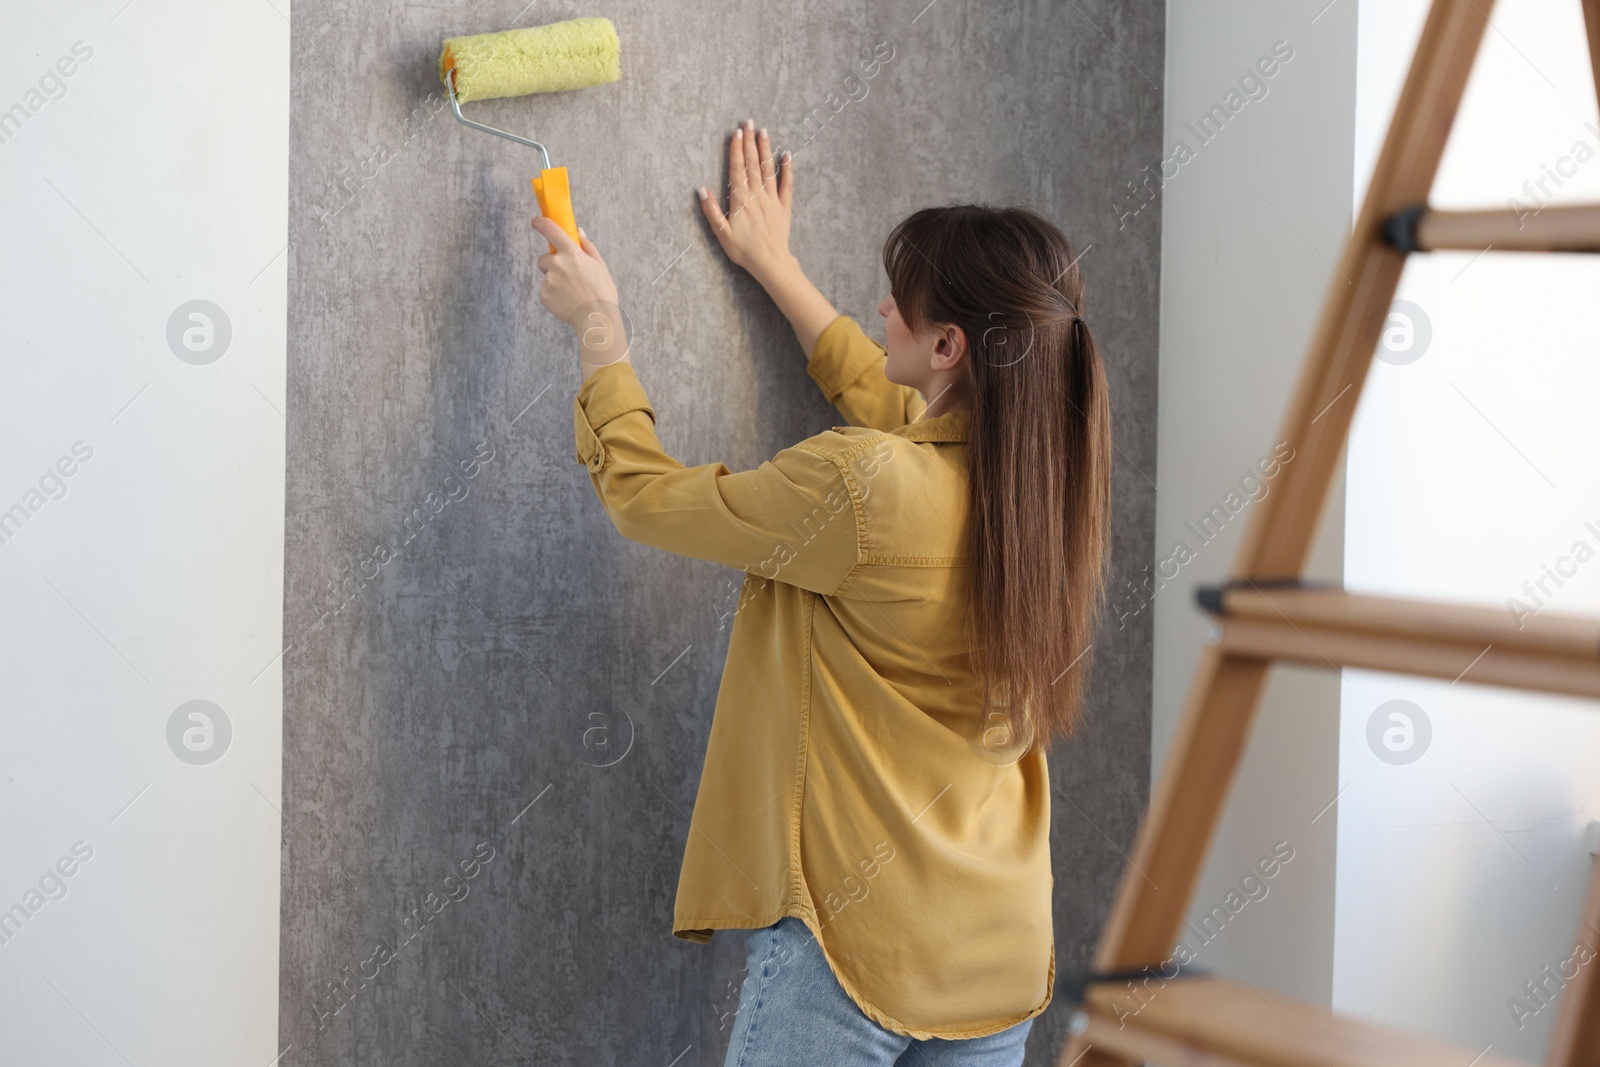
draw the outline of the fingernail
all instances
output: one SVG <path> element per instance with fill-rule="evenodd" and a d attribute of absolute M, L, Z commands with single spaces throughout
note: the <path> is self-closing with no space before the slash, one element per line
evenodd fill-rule
<path fill-rule="evenodd" d="M 786 149 L 782 154 L 782 159 L 786 162 L 790 161 L 792 157 L 791 152 Z"/>
<path fill-rule="evenodd" d="M 759 135 L 762 140 L 768 140 L 768 130 L 765 128 L 760 128 Z"/>
<path fill-rule="evenodd" d="M 698 198 L 703 201 L 708 198 L 709 194 L 707 188 L 701 187 L 697 190 Z"/>
<path fill-rule="evenodd" d="M 743 126 L 735 130 L 733 137 L 736 141 L 742 138 L 744 131 Z"/>
<path fill-rule="evenodd" d="M 583 227 L 579 226 L 579 233 L 581 237 L 587 238 L 587 234 Z"/>

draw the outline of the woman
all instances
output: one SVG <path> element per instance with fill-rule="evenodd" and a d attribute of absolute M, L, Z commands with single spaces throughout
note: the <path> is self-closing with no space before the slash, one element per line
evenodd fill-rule
<path fill-rule="evenodd" d="M 791 322 L 814 379 L 850 423 L 787 448 L 755 470 L 733 474 L 717 463 L 687 469 L 664 452 L 654 432 L 654 413 L 630 363 L 610 272 L 585 234 L 580 246 L 543 218 L 533 223 L 557 250 L 540 258 L 543 304 L 577 331 L 584 378 L 575 403 L 576 449 L 607 512 L 625 537 L 745 571 L 677 892 L 673 933 L 703 943 L 718 929 L 751 928 L 749 962 L 727 1056 L 727 1065 L 1018 1064 L 1031 1020 L 1049 1004 L 1054 974 L 1046 744 L 1071 732 L 1077 720 L 1106 551 L 1109 498 L 1109 405 L 1101 358 L 1081 316 L 1083 284 L 1070 244 L 1053 225 L 1025 210 L 963 206 L 922 210 L 897 225 L 885 244 L 887 349 L 875 345 L 808 281 L 788 247 L 794 176 L 789 154 L 775 167 L 768 135 L 747 122 L 730 139 L 730 208 L 699 189 L 701 208 L 727 255 L 759 281 Z"/>

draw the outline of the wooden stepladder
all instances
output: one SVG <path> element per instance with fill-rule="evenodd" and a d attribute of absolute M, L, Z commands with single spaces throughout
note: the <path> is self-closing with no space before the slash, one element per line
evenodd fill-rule
<path fill-rule="evenodd" d="M 1434 0 L 1362 208 L 1331 285 L 1280 435 L 1297 450 L 1273 491 L 1256 505 L 1227 583 L 1199 596 L 1221 631 L 1200 660 L 1184 710 L 1100 940 L 1058 1067 L 1121 1067 L 1148 1059 L 1168 1067 L 1217 1064 L 1304 1067 L 1509 1067 L 1514 1061 L 1368 1024 L 1240 982 L 1194 974 L 1160 982 L 1160 994 L 1129 1011 L 1126 983 L 1134 971 L 1158 977 L 1176 945 L 1271 663 L 1350 667 L 1455 679 L 1471 668 L 1468 681 L 1600 698 L 1600 620 L 1538 616 L 1519 623 L 1506 612 L 1361 595 L 1299 583 L 1309 550 L 1407 255 L 1435 250 L 1600 252 L 1600 206 L 1545 207 L 1523 226 L 1510 210 L 1434 211 L 1426 205 L 1453 120 L 1486 30 L 1493 0 Z M 1562 992 L 1546 1067 L 1600 1067 L 1600 966 L 1588 966 Z M 1600 952 L 1600 879 L 1592 877 L 1579 937 Z M 1597 85 L 1600 90 L 1600 0 L 1581 0 Z"/>

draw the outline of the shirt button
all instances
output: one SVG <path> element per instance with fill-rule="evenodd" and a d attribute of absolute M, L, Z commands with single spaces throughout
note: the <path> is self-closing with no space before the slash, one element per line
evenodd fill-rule
<path fill-rule="evenodd" d="M 591 470 L 599 471 L 603 463 L 603 453 L 598 451 L 589 459 L 588 465 Z"/>

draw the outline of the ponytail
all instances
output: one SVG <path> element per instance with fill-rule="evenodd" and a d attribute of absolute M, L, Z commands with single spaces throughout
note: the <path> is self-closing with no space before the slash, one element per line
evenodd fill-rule
<path fill-rule="evenodd" d="M 1109 549 L 1110 481 L 1110 409 L 1106 377 L 1097 344 L 1082 313 L 1084 286 L 1072 245 L 1055 226 L 1030 210 L 965 205 L 921 210 L 899 223 L 885 243 L 884 260 L 896 304 L 912 331 L 929 324 L 960 326 L 967 337 L 969 633 L 979 687 L 983 723 L 999 710 L 1010 728 L 1013 743 L 1042 744 L 1071 735 L 1079 722 Z"/>

